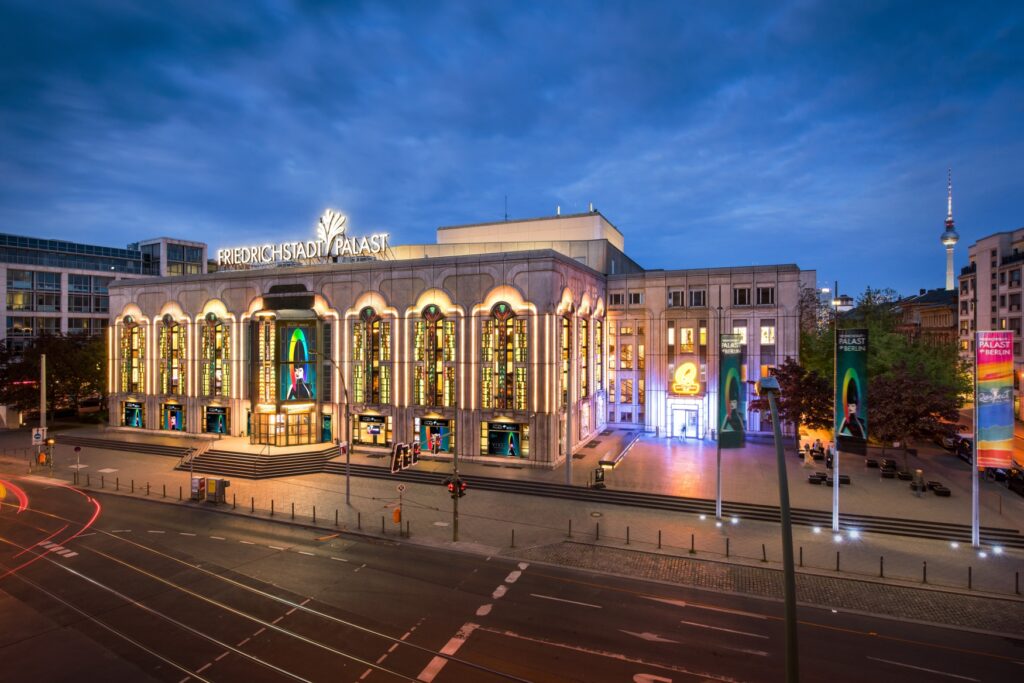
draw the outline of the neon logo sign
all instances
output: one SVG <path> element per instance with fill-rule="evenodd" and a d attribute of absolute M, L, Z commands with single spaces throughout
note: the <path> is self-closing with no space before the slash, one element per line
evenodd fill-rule
<path fill-rule="evenodd" d="M 221 249 L 217 250 L 218 266 L 222 268 L 267 265 L 278 262 L 298 261 L 305 262 L 323 262 L 333 257 L 354 256 L 379 256 L 388 250 L 388 233 L 377 233 L 361 237 L 349 237 L 345 235 L 347 216 L 332 209 L 327 209 L 318 221 L 316 240 L 296 241 Z"/>
<path fill-rule="evenodd" d="M 678 367 L 674 374 L 671 388 L 672 394 L 683 395 L 695 395 L 699 394 L 701 389 L 700 383 L 697 379 L 697 367 L 695 363 L 691 362 L 685 362 Z"/>

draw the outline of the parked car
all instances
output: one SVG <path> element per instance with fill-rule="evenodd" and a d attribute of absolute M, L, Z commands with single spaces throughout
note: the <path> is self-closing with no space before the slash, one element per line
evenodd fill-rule
<path fill-rule="evenodd" d="M 973 463 L 973 451 L 974 441 L 973 434 L 967 435 L 959 434 L 957 438 L 956 452 L 957 456 L 969 464 Z"/>
<path fill-rule="evenodd" d="M 957 433 L 952 429 L 938 429 L 933 435 L 933 442 L 940 446 L 946 450 L 951 452 L 956 450 L 957 442 Z"/>
<path fill-rule="evenodd" d="M 1006 487 L 1022 496 L 1024 496 L 1024 471 L 1017 469 L 1011 469 L 1007 477 L 1006 482 Z"/>

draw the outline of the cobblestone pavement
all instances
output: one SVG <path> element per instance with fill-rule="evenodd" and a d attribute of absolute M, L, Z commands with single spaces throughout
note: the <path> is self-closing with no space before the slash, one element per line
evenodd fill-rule
<path fill-rule="evenodd" d="M 817 575 L 797 572 L 796 579 L 798 602 L 806 604 L 1009 634 L 1024 635 L 1024 601 L 1001 599 Z M 732 564 L 566 541 L 565 542 L 510 552 L 517 558 L 594 571 L 669 582 L 727 592 L 781 599 L 783 590 L 782 572 L 776 569 Z"/>

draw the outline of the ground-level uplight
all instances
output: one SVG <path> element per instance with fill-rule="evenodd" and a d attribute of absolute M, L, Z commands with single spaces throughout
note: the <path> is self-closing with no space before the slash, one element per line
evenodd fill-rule
<path fill-rule="evenodd" d="M 731 523 L 734 524 L 734 525 L 739 523 L 739 518 L 734 516 L 734 517 L 731 518 Z"/>
<path fill-rule="evenodd" d="M 716 527 L 721 528 L 722 526 L 722 522 L 720 521 L 716 521 Z"/>
<path fill-rule="evenodd" d="M 855 529 L 851 529 L 849 532 L 849 536 L 854 539 L 860 538 L 860 534 L 859 530 Z"/>
<path fill-rule="evenodd" d="M 706 520 L 706 514 L 701 514 L 700 516 L 699 514 L 699 519 L 703 521 L 704 520 Z"/>
<path fill-rule="evenodd" d="M 983 559 L 988 557 L 986 556 L 988 556 L 987 552 L 983 551 L 979 551 L 978 556 Z"/>
<path fill-rule="evenodd" d="M 812 530 L 814 532 L 813 533 L 817 534 L 821 533 L 822 528 L 818 526 L 814 526 Z"/>
<path fill-rule="evenodd" d="M 842 541 L 842 536 L 839 534 L 835 534 L 833 537 L 834 542 L 838 542 L 837 543 Z"/>
<path fill-rule="evenodd" d="M 994 546 L 992 550 L 993 553 L 997 555 L 1001 555 L 1004 549 L 1000 546 Z"/>
<path fill-rule="evenodd" d="M 955 541 L 954 541 L 950 543 L 950 547 L 953 549 L 957 549 L 959 547 L 959 543 Z"/>

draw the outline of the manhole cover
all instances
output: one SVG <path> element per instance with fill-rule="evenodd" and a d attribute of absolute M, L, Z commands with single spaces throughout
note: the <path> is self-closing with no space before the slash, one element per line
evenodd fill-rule
<path fill-rule="evenodd" d="M 603 515 L 602 513 L 598 512 L 594 511 L 596 512 L 590 512 L 590 516 L 596 518 L 602 517 Z"/>

